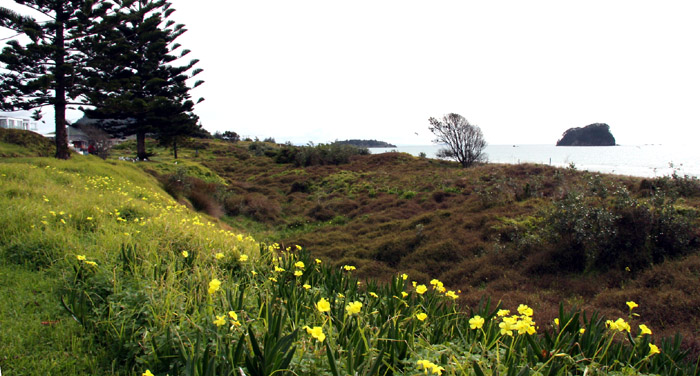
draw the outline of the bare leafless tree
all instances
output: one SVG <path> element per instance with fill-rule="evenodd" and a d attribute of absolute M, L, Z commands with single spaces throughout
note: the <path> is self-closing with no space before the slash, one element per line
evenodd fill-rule
<path fill-rule="evenodd" d="M 481 129 L 477 126 L 469 123 L 466 118 L 458 114 L 451 113 L 446 115 L 440 120 L 431 117 L 429 120 L 430 124 L 429 129 L 436 137 L 432 142 L 445 145 L 446 147 L 438 151 L 437 156 L 441 158 L 448 158 L 457 160 L 464 168 L 469 167 L 478 162 L 485 161 L 485 155 L 483 151 L 486 145 Z"/>
<path fill-rule="evenodd" d="M 93 147 L 87 149 L 92 151 L 92 153 L 98 156 L 103 159 L 106 159 L 109 155 L 111 151 L 113 144 L 109 134 L 98 128 L 92 125 L 81 125 L 80 130 L 87 136 L 89 144 Z"/>

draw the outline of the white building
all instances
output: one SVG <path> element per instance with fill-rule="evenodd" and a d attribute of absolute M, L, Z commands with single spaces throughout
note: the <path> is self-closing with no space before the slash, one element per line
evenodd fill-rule
<path fill-rule="evenodd" d="M 26 117 L 7 115 L 0 115 L 0 128 L 11 129 L 15 129 L 30 130 L 30 126 L 32 122 L 31 118 Z"/>

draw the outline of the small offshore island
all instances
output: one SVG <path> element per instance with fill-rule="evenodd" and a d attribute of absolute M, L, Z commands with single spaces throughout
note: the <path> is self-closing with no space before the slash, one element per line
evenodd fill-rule
<path fill-rule="evenodd" d="M 614 146 L 616 145 L 614 136 L 611 134 L 609 125 L 604 123 L 594 123 L 582 128 L 580 127 L 571 128 L 565 131 L 561 139 L 557 141 L 556 146 Z"/>
<path fill-rule="evenodd" d="M 369 140 L 351 139 L 352 140 L 338 141 L 333 142 L 336 144 L 341 144 L 350 145 L 363 148 L 394 148 L 398 146 L 382 141 L 373 140 Z"/>

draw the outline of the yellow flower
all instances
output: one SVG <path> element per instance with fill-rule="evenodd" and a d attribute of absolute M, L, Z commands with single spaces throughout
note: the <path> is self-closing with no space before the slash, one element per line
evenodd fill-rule
<path fill-rule="evenodd" d="M 527 306 L 528 305 L 520 304 L 517 310 L 518 310 L 518 313 L 525 316 L 532 316 L 533 314 L 533 309 Z"/>
<path fill-rule="evenodd" d="M 307 289 L 307 290 L 311 288 L 312 287 L 308 284 L 304 284 L 302 287 L 305 289 Z"/>
<path fill-rule="evenodd" d="M 222 326 L 226 324 L 225 315 L 217 315 L 215 320 L 212 322 L 217 326 Z"/>
<path fill-rule="evenodd" d="M 248 260 L 248 256 L 244 254 L 242 254 L 241 256 L 240 254 L 239 261 L 242 262 L 246 262 Z"/>
<path fill-rule="evenodd" d="M 254 277 L 255 276 L 257 275 L 257 272 L 254 270 L 252 270 L 251 273 Z"/>
<path fill-rule="evenodd" d="M 649 346 L 650 347 L 649 356 L 660 353 L 660 352 L 659 348 L 655 345 L 650 343 Z"/>
<path fill-rule="evenodd" d="M 344 270 L 349 271 L 356 270 L 356 267 L 354 266 L 348 265 L 344 265 L 343 268 Z"/>
<path fill-rule="evenodd" d="M 86 260 L 86 256 L 82 255 L 78 255 L 76 256 L 77 260 L 81 261 L 85 261 Z"/>
<path fill-rule="evenodd" d="M 233 311 L 229 311 L 228 314 L 230 318 L 234 320 L 238 320 L 238 318 L 237 314 Z"/>
<path fill-rule="evenodd" d="M 470 328 L 473 329 L 480 329 L 482 328 L 485 321 L 483 318 L 477 315 L 469 319 Z"/>
<path fill-rule="evenodd" d="M 298 268 L 302 268 L 301 269 L 305 268 L 305 266 L 304 262 L 300 261 L 297 262 L 293 265 Z"/>
<path fill-rule="evenodd" d="M 295 245 L 296 250 L 300 251 L 301 249 L 302 251 L 302 247 L 301 246 L 297 244 L 298 245 Z"/>
<path fill-rule="evenodd" d="M 93 261 L 85 261 L 85 264 L 92 266 L 97 266 L 97 263 Z"/>
<path fill-rule="evenodd" d="M 630 311 L 639 306 L 638 305 L 638 304 L 633 301 L 629 301 L 627 302 L 626 303 L 628 307 L 629 307 Z"/>
<path fill-rule="evenodd" d="M 217 279 L 216 278 L 212 280 L 211 280 L 209 284 L 208 292 L 209 294 L 213 294 L 219 290 L 221 283 L 222 282 Z"/>
<path fill-rule="evenodd" d="M 323 332 L 322 327 L 316 326 L 312 328 L 305 326 L 304 329 L 306 329 L 307 333 L 311 335 L 312 337 L 317 339 L 320 343 L 324 341 L 326 336 Z"/>
<path fill-rule="evenodd" d="M 358 314 L 360 311 L 362 307 L 362 303 L 358 301 L 354 301 L 346 306 L 346 311 L 351 315 Z"/>
<path fill-rule="evenodd" d="M 378 295 L 374 292 L 369 292 L 369 295 L 375 298 L 378 298 Z"/>
<path fill-rule="evenodd" d="M 89 221 L 93 220 L 93 217 L 87 217 L 86 219 Z"/>
<path fill-rule="evenodd" d="M 321 298 L 317 304 L 317 309 L 321 312 L 326 312 L 330 311 L 330 304 L 325 298 Z"/>
<path fill-rule="evenodd" d="M 626 331 L 630 331 L 631 329 L 628 323 L 626 323 L 624 319 L 620 318 L 618 318 L 615 322 L 608 320 L 606 321 L 606 325 L 612 330 L 616 330 L 621 332 Z"/>
<path fill-rule="evenodd" d="M 651 329 L 649 329 L 646 325 L 642 324 L 638 326 L 639 327 L 641 331 L 641 335 L 647 334 L 651 335 L 652 333 Z"/>
<path fill-rule="evenodd" d="M 581 328 L 579 331 L 580 334 L 584 334 L 585 332 L 585 328 Z"/>
<path fill-rule="evenodd" d="M 142 373 L 142 376 L 154 376 L 151 372 L 150 370 L 146 370 L 146 371 Z"/>
<path fill-rule="evenodd" d="M 223 258 L 224 258 L 224 254 L 221 252 L 219 252 L 215 254 L 215 259 L 219 260 Z"/>
<path fill-rule="evenodd" d="M 501 309 L 496 314 L 500 317 L 506 316 L 510 314 L 510 312 L 509 310 Z"/>
<path fill-rule="evenodd" d="M 408 279 L 408 275 L 406 273 L 402 273 L 404 274 L 401 274 L 401 278 L 404 280 L 407 280 Z"/>
<path fill-rule="evenodd" d="M 408 295 L 409 294 L 404 291 L 401 292 L 402 298 L 404 298 L 408 296 Z"/>
<path fill-rule="evenodd" d="M 278 280 L 276 278 L 272 277 L 268 277 L 269 280 L 273 282 L 278 282 Z"/>
<path fill-rule="evenodd" d="M 182 253 L 181 253 L 184 258 L 187 258 L 189 255 L 188 251 L 182 251 Z"/>
<path fill-rule="evenodd" d="M 559 326 L 559 320 L 560 319 L 556 318 L 554 320 L 555 325 Z"/>
<path fill-rule="evenodd" d="M 320 264 L 323 262 L 319 259 L 315 259 L 316 264 Z"/>
<path fill-rule="evenodd" d="M 275 273 L 276 272 L 284 272 L 285 270 L 286 269 L 276 266 L 274 268 Z"/>
<path fill-rule="evenodd" d="M 417 293 L 422 295 L 423 294 L 427 291 L 427 287 L 425 285 L 421 284 L 421 285 L 416 286 L 416 291 Z"/>
<path fill-rule="evenodd" d="M 458 294 L 457 296 L 454 291 L 450 290 L 444 295 L 451 298 L 454 300 L 456 300 L 458 298 Z"/>
<path fill-rule="evenodd" d="M 431 374 L 434 374 L 441 375 L 444 370 L 444 368 L 433 363 L 427 360 L 418 360 L 417 363 L 419 367 L 419 369 L 421 368 L 425 370 L 425 374 L 429 374 L 428 373 L 429 370 Z"/>
<path fill-rule="evenodd" d="M 298 277 L 303 275 L 303 272 L 299 270 L 295 270 L 297 271 L 294 271 L 294 275 Z"/>

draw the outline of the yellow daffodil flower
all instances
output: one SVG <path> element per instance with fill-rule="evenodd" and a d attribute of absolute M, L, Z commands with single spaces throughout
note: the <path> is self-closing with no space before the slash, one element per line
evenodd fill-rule
<path fill-rule="evenodd" d="M 217 292 L 219 290 L 221 283 L 222 282 L 217 279 L 216 278 L 212 280 L 211 280 L 209 284 L 208 292 L 209 294 L 213 294 Z"/>
<path fill-rule="evenodd" d="M 224 258 L 224 254 L 221 252 L 219 252 L 215 254 L 215 259 L 219 260 L 223 258 Z"/>
<path fill-rule="evenodd" d="M 526 316 L 532 316 L 533 314 L 533 309 L 527 306 L 528 305 L 520 304 L 517 310 L 519 314 Z"/>
<path fill-rule="evenodd" d="M 416 318 L 420 321 L 424 321 L 427 317 L 427 314 L 422 312 L 416 314 Z"/>
<path fill-rule="evenodd" d="M 305 289 L 307 289 L 307 290 L 311 288 L 312 287 L 308 284 L 304 284 L 302 287 Z"/>
<path fill-rule="evenodd" d="M 638 304 L 633 301 L 627 301 L 626 304 L 629 307 L 630 311 L 639 306 L 638 305 Z"/>
<path fill-rule="evenodd" d="M 349 315 L 353 315 L 359 313 L 362 307 L 362 303 L 358 301 L 354 301 L 346 306 L 346 310 Z"/>
<path fill-rule="evenodd" d="M 416 286 L 416 292 L 421 295 L 425 293 L 427 291 L 427 287 L 425 285 L 421 284 L 421 285 Z"/>
<path fill-rule="evenodd" d="M 248 260 L 248 256 L 244 254 L 242 254 L 241 256 L 240 254 L 239 261 L 242 262 L 246 262 Z"/>
<path fill-rule="evenodd" d="M 187 258 L 189 255 L 188 251 L 182 251 L 181 253 L 184 258 Z"/>
<path fill-rule="evenodd" d="M 295 263 L 294 266 L 301 269 L 305 268 L 305 266 L 304 262 L 300 261 L 299 261 Z"/>
<path fill-rule="evenodd" d="M 484 318 L 483 318 L 478 315 L 475 316 L 469 319 L 470 328 L 473 329 L 480 329 L 482 328 L 485 321 Z"/>
<path fill-rule="evenodd" d="M 316 326 L 312 328 L 305 326 L 304 329 L 306 329 L 307 333 L 311 335 L 312 337 L 317 339 L 320 343 L 324 341 L 326 337 L 324 333 L 323 332 L 322 327 Z"/>
<path fill-rule="evenodd" d="M 650 349 L 648 356 L 649 354 L 649 356 L 660 353 L 660 352 L 659 348 L 655 345 L 650 343 L 649 345 Z"/>
<path fill-rule="evenodd" d="M 329 312 L 330 310 L 330 304 L 325 298 L 321 298 L 317 304 L 317 309 L 321 312 Z"/>
<path fill-rule="evenodd" d="M 642 324 L 638 326 L 641 331 L 641 335 L 643 335 L 647 334 L 651 335 L 652 333 L 651 329 L 646 326 L 647 325 Z"/>
<path fill-rule="evenodd" d="M 215 320 L 212 322 L 217 326 L 222 326 L 226 324 L 225 315 L 217 315 Z"/>

